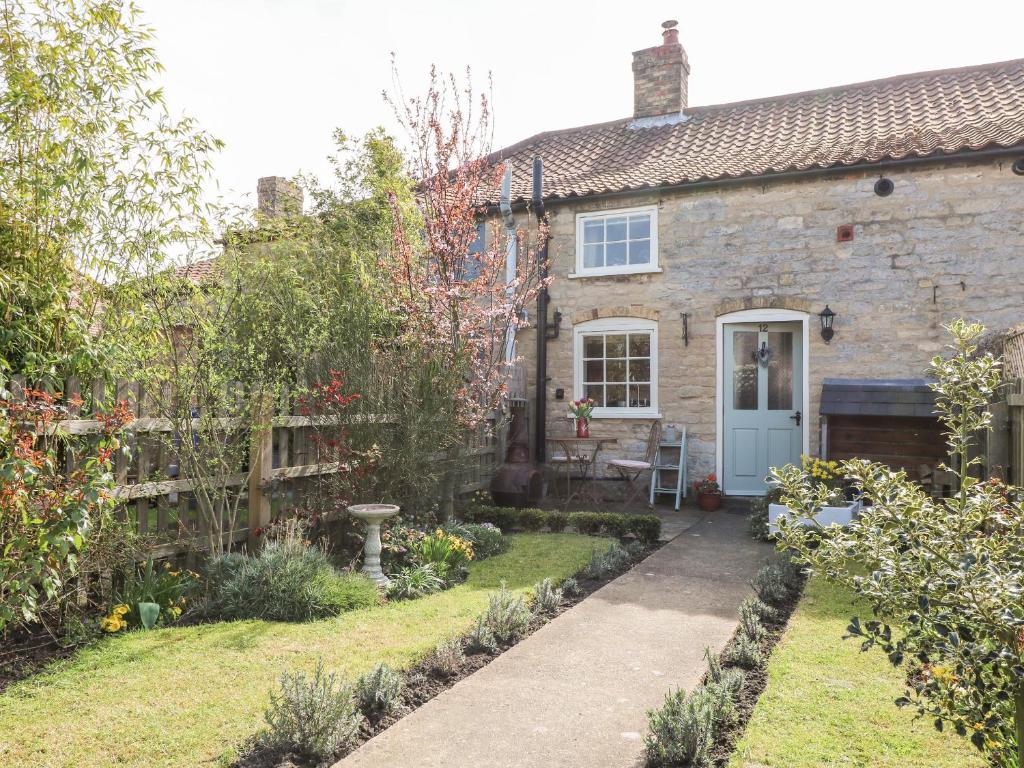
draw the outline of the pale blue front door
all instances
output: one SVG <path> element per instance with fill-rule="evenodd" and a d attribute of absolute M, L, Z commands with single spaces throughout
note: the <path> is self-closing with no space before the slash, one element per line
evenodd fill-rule
<path fill-rule="evenodd" d="M 723 435 L 723 488 L 726 493 L 741 495 L 763 494 L 767 488 L 765 480 L 769 468 L 799 463 L 802 446 L 805 414 L 801 413 L 802 401 L 802 336 L 800 323 L 771 322 L 726 324 L 724 328 Z"/>

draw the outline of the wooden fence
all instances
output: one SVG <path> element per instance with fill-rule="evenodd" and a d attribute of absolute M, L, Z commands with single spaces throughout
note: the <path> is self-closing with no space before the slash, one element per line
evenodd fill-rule
<path fill-rule="evenodd" d="M 113 399 L 127 402 L 135 420 L 125 429 L 131 457 L 119 455 L 115 465 L 115 496 L 122 500 L 125 513 L 135 522 L 140 533 L 147 534 L 161 542 L 150 553 L 159 559 L 206 548 L 210 532 L 209 516 L 201 514 L 195 493 L 197 479 L 184 476 L 173 448 L 175 427 L 171 420 L 158 416 L 155 401 L 138 382 L 118 382 Z M 248 464 L 240 473 L 216 479 L 221 487 L 237 487 L 241 506 L 234 530 L 223 531 L 234 545 L 253 541 L 255 530 L 268 524 L 279 509 L 301 506 L 313 483 L 348 468 L 338 461 L 321 461 L 316 432 L 331 421 L 296 413 L 290 404 L 283 403 L 267 415 L 270 427 L 251 430 Z M 499 414 L 492 414 L 490 422 L 473 435 L 455 488 L 458 495 L 486 488 L 504 452 L 504 427 Z M 67 405 L 79 396 L 92 406 L 110 401 L 102 381 L 86 387 L 71 379 L 61 400 Z M 54 428 L 76 437 L 99 433 L 102 422 L 91 418 L 77 418 L 84 409 L 76 411 L 69 405 L 71 419 L 57 423 Z M 237 419 L 223 418 L 217 426 L 227 429 L 249 429 Z M 24 385 L 22 377 L 14 377 L 12 390 L 16 397 Z M 199 418 L 192 418 L 193 430 L 199 427 Z M 163 392 L 160 399 L 166 403 L 169 392 Z M 194 439 L 191 434 L 177 439 Z"/>
<path fill-rule="evenodd" d="M 990 344 L 987 350 L 1003 358 L 1003 382 L 998 389 L 990 409 L 992 416 L 991 430 L 982 436 L 979 448 L 983 462 L 981 477 L 997 477 L 1012 485 L 1024 488 L 1024 327 L 1019 326 L 1011 329 Z"/>
<path fill-rule="evenodd" d="M 992 473 L 1003 478 L 1007 483 L 1024 488 L 1024 379 L 1015 379 L 1004 385 L 1002 389 L 1003 399 L 993 405 L 993 436 L 989 442 L 990 447 L 989 454 L 992 467 L 997 468 L 1001 462 L 1005 470 L 1001 473 Z"/>

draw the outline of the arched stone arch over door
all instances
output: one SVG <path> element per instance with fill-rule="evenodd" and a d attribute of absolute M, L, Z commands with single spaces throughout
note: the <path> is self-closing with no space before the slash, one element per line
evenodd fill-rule
<path fill-rule="evenodd" d="M 770 295 L 766 296 L 755 296 L 724 300 L 715 306 L 714 313 L 716 317 L 748 311 L 761 310 L 790 310 L 807 315 L 811 314 L 811 301 L 807 299 L 787 296 Z"/>
<path fill-rule="evenodd" d="M 716 471 L 725 493 L 731 495 L 761 495 L 768 489 L 763 480 L 769 466 L 798 461 L 800 453 L 808 453 L 809 443 L 809 311 L 772 307 L 736 309 L 719 314 L 716 320 Z"/>

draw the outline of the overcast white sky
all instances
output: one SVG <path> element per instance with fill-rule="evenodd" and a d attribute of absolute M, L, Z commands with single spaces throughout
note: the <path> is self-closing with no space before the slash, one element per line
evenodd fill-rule
<path fill-rule="evenodd" d="M 632 112 L 631 51 L 660 43 L 660 22 L 675 17 L 691 64 L 690 105 L 702 105 L 768 96 L 924 70 L 1005 60 L 1024 56 L 1024 5 L 1020 2 L 912 2 L 863 0 L 800 2 L 670 2 L 655 0 L 573 2 L 522 0 L 508 2 L 295 0 L 137 0 L 157 34 L 157 51 L 167 70 L 163 81 L 172 110 L 191 114 L 228 145 L 215 162 L 221 192 L 233 198 L 254 191 L 257 177 L 312 172 L 325 177 L 334 127 L 356 136 L 379 124 L 395 129 L 380 92 L 391 87 L 390 51 L 396 53 L 405 91 L 420 93 L 431 63 L 456 72 L 470 64 L 481 87 L 488 71 L 493 73 L 497 146 L 512 143 L 541 131 L 626 117 Z"/>

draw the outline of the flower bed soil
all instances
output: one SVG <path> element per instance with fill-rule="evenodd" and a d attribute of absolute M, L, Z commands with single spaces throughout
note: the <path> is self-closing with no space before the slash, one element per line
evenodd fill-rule
<path fill-rule="evenodd" d="M 743 670 L 745 674 L 743 685 L 736 698 L 736 720 L 729 726 L 723 726 L 716 735 L 716 740 L 710 752 L 712 764 L 717 768 L 725 768 L 729 763 L 736 745 L 745 730 L 757 703 L 767 684 L 767 667 L 771 659 L 771 653 L 781 639 L 801 597 L 806 581 L 806 576 L 793 596 L 783 603 L 772 606 L 776 612 L 773 618 L 762 620 L 766 630 L 764 638 L 760 642 L 764 663 L 755 669 Z M 730 649 L 741 631 L 739 627 L 719 658 L 725 668 L 736 666 L 727 661 Z"/>
<path fill-rule="evenodd" d="M 299 754 L 256 750 L 249 751 L 233 764 L 234 768 L 326 768 L 356 750 L 360 746 L 433 698 L 488 664 L 515 644 L 503 646 L 494 652 L 469 650 L 467 635 L 460 639 L 466 659 L 455 675 L 442 677 L 436 674 L 426 660 L 401 672 L 403 683 L 400 706 L 396 712 L 375 722 L 364 720 L 356 739 L 324 761 L 317 762 Z M 524 639 L 557 616 L 573 607 L 606 584 L 623 574 L 661 547 L 665 542 L 658 542 L 648 548 L 628 565 L 599 580 L 578 577 L 579 593 L 567 596 L 557 610 L 542 616 L 534 616 Z"/>
<path fill-rule="evenodd" d="M 82 643 L 71 643 L 61 644 L 41 624 L 35 624 L 28 627 L 20 627 L 13 630 L 5 637 L 0 638 L 0 694 L 13 683 L 26 678 L 40 671 L 52 662 L 71 657 L 80 647 Z"/>

